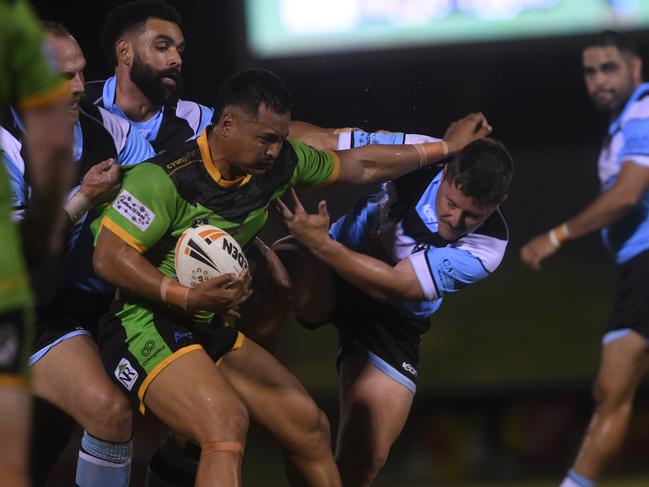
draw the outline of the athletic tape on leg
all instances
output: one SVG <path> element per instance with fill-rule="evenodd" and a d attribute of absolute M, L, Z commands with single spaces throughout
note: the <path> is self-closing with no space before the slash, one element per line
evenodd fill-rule
<path fill-rule="evenodd" d="M 220 441 L 218 442 L 213 442 L 207 443 L 201 446 L 201 456 L 215 453 L 226 452 L 230 452 L 239 454 L 243 456 L 244 452 L 244 445 L 240 443 L 236 442 L 226 442 Z"/>
<path fill-rule="evenodd" d="M 128 487 L 130 476 L 132 452 L 132 440 L 125 442 L 107 442 L 84 432 L 79 453 L 76 476 L 76 482 L 79 487 Z"/>

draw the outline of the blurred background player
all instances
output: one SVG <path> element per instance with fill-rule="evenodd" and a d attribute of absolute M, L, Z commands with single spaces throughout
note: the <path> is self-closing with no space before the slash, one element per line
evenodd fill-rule
<path fill-rule="evenodd" d="M 599 158 L 599 174 L 602 191 L 599 197 L 577 215 L 553 229 L 534 238 L 521 249 L 521 257 L 524 263 L 538 271 L 543 260 L 557 252 L 564 242 L 601 229 L 604 244 L 614 258 L 617 269 L 616 296 L 607 328 L 602 340 L 601 363 L 594 389 L 595 410 L 575 462 L 561 487 L 592 487 L 601 475 L 607 463 L 620 448 L 629 422 L 636 390 L 649 365 L 649 84 L 642 82 L 642 62 L 630 40 L 618 33 L 607 31 L 593 38 L 582 52 L 584 78 L 587 90 L 597 109 L 610 113 L 610 123 Z"/>
<path fill-rule="evenodd" d="M 34 393 L 67 413 L 85 429 L 78 461 L 76 483 L 80 486 L 128 486 L 132 452 L 131 437 L 131 412 L 127 399 L 106 376 L 92 337 L 100 316 L 104 314 L 113 298 L 114 288 L 96 277 L 92 268 L 93 245 L 89 225 L 98 214 L 92 208 L 115 197 L 120 185 L 119 165 L 135 164 L 154 155 L 153 149 L 145 139 L 124 120 L 88 102 L 84 96 L 84 69 L 86 61 L 78 43 L 62 25 L 45 21 L 44 28 L 47 44 L 69 88 L 66 125 L 73 134 L 74 181 L 69 186 L 69 196 L 64 206 L 68 217 L 67 249 L 52 270 L 37 276 L 36 337 L 29 363 L 32 368 Z M 39 485 L 45 481 L 57 455 L 69 439 L 69 431 L 58 430 L 65 418 L 50 414 L 45 403 L 37 402 L 33 450 L 35 483 Z M 2 145 L 7 152 L 6 161 L 10 176 L 15 217 L 31 205 L 31 173 L 24 169 L 29 167 L 29 156 L 23 151 L 24 128 L 21 117 L 14 111 L 13 123 L 8 127 L 13 136 L 2 129 Z"/>
<path fill-rule="evenodd" d="M 10 2 L 2 0 L 0 7 L 0 110 L 12 104 L 21 112 L 27 132 L 26 143 L 32 161 L 34 205 L 27 215 L 27 224 L 23 231 L 32 252 L 33 262 L 46 260 L 54 256 L 60 247 L 59 239 L 62 219 L 58 215 L 69 173 L 71 135 L 64 127 L 63 101 L 68 88 L 52 68 L 51 59 L 44 59 L 43 42 L 40 27 L 26 2 L 18 0 Z M 10 221 L 10 192 L 6 172 L 2 168 L 0 177 L 0 293 L 0 485 L 23 487 L 30 485 L 27 464 L 31 402 L 27 376 L 27 357 L 32 338 L 31 304 L 32 298 L 22 254 L 18 228 Z"/>
<path fill-rule="evenodd" d="M 340 424 L 337 437 L 336 458 L 344 485 L 364 486 L 371 484 L 388 457 L 391 446 L 400 434 L 408 417 L 416 388 L 421 337 L 430 327 L 429 317 L 440 308 L 443 297 L 489 276 L 500 265 L 508 240 L 507 227 L 498 207 L 505 198 L 513 173 L 512 159 L 503 145 L 490 139 L 473 141 L 447 164 L 420 170 L 386 184 L 381 192 L 359 201 L 351 211 L 330 227 L 325 201 L 320 202 L 318 214 L 308 215 L 294 194 L 294 211 L 279 201 L 279 209 L 292 235 L 322 262 L 314 262 L 285 240 L 275 245 L 277 253 L 287 266 L 295 291 L 296 314 L 308 328 L 330 321 L 338 328 L 339 339 L 338 366 L 340 374 Z M 356 130 L 338 136 L 338 146 L 402 142 L 420 142 L 428 137 L 402 134 L 369 134 Z M 331 275 L 322 263 L 336 274 Z"/>

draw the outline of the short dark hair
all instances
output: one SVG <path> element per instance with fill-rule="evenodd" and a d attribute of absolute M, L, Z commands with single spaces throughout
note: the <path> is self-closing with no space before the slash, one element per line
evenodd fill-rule
<path fill-rule="evenodd" d="M 115 44 L 120 37 L 125 33 L 138 28 L 142 28 L 148 19 L 155 18 L 175 23 L 180 27 L 182 18 L 178 11 L 171 5 L 162 0 L 137 0 L 120 5 L 111 11 L 107 16 L 100 35 L 100 41 L 104 52 L 112 67 L 117 66 L 117 57 L 115 51 Z"/>
<path fill-rule="evenodd" d="M 280 77 L 268 70 L 256 68 L 241 71 L 229 77 L 222 86 L 215 106 L 217 114 L 221 115 L 226 106 L 235 106 L 241 108 L 254 115 L 258 113 L 259 108 L 263 103 L 272 113 L 283 114 L 291 112 L 292 102 L 289 92 Z"/>
<path fill-rule="evenodd" d="M 486 138 L 477 140 L 469 144 L 454 158 L 448 163 L 445 176 L 446 180 L 454 183 L 463 194 L 475 200 L 478 204 L 487 205 L 501 202 L 506 195 L 513 176 L 513 161 L 510 154 L 502 143 L 493 139 Z"/>
<path fill-rule="evenodd" d="M 590 38 L 584 45 L 582 50 L 592 47 L 616 47 L 621 52 L 638 55 L 638 50 L 636 45 L 630 38 L 623 34 L 612 30 L 606 30 Z"/>
<path fill-rule="evenodd" d="M 62 24 L 58 22 L 49 20 L 45 20 L 41 23 L 44 34 L 50 34 L 58 38 L 65 38 L 69 37 L 74 38 L 70 31 Z"/>

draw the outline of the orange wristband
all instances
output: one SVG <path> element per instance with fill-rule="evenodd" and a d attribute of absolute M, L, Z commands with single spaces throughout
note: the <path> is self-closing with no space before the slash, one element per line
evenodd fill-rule
<path fill-rule="evenodd" d="M 163 302 L 177 306 L 187 311 L 187 302 L 189 290 L 190 288 L 180 284 L 170 278 L 165 276 L 162 280 L 160 286 L 160 297 Z"/>

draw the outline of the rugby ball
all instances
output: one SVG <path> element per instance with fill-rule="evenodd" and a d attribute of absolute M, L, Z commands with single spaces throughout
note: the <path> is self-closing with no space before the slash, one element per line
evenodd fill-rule
<path fill-rule="evenodd" d="M 175 252 L 175 268 L 178 281 L 183 285 L 190 287 L 194 287 L 212 278 L 228 273 L 238 276 L 241 271 L 248 267 L 248 262 L 242 250 L 235 239 L 225 231 L 213 226 L 205 224 L 200 224 L 186 229 L 176 243 Z"/>

